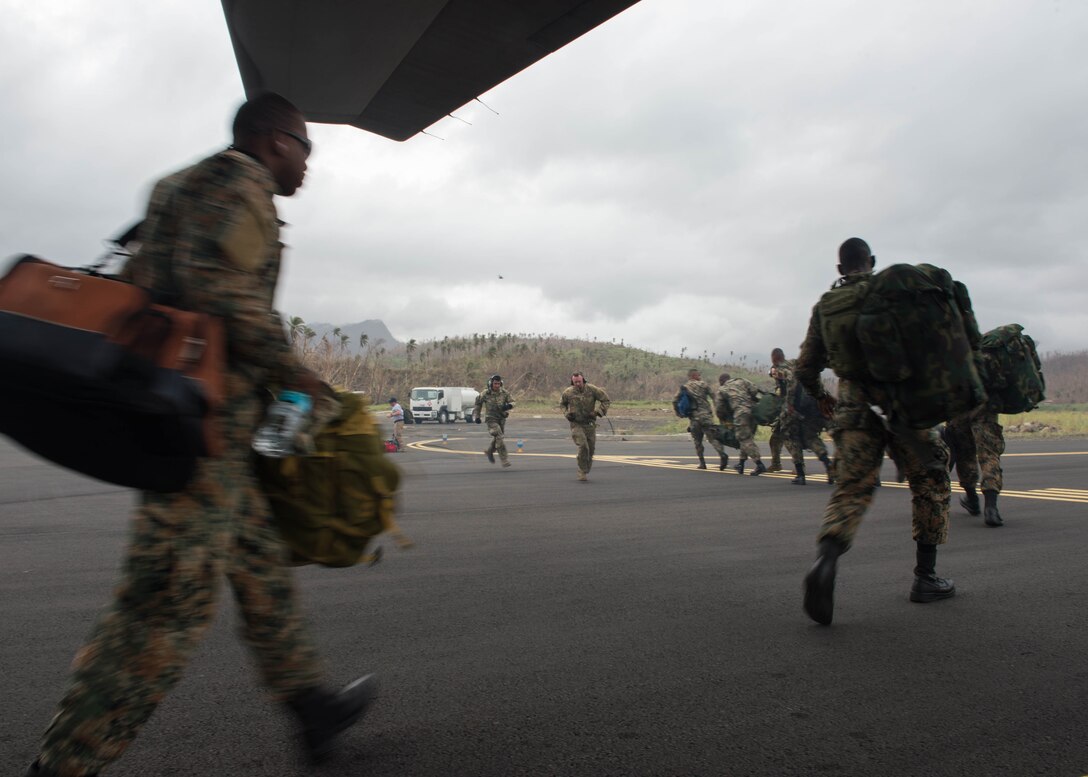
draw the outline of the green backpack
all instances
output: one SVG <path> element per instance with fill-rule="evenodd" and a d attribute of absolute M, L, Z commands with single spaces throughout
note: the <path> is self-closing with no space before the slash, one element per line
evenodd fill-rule
<path fill-rule="evenodd" d="M 855 379 L 875 387 L 886 395 L 888 407 L 882 408 L 893 424 L 918 429 L 929 428 L 975 408 L 987 398 L 975 364 L 974 353 L 980 339 L 967 289 L 946 271 L 932 265 L 895 264 L 866 280 L 830 291 L 819 302 L 825 341 L 831 365 L 840 378 Z"/>
<path fill-rule="evenodd" d="M 1023 334 L 1023 326 L 1014 323 L 995 328 L 982 336 L 981 345 L 983 381 L 989 396 L 989 405 L 997 412 L 1011 414 L 1029 412 L 1045 399 L 1045 381 L 1035 344 L 1030 336 Z"/>
<path fill-rule="evenodd" d="M 752 416 L 758 425 L 766 426 L 772 424 L 780 415 L 783 403 L 783 397 L 777 395 L 772 393 L 763 393 L 752 409 Z"/>
<path fill-rule="evenodd" d="M 257 457 L 257 475 L 268 499 L 279 531 L 292 553 L 292 564 L 315 563 L 331 567 L 352 566 L 360 561 L 370 539 L 393 526 L 394 496 L 400 477 L 399 471 L 386 454 L 380 432 L 369 410 L 367 398 L 348 392 L 339 392 L 340 414 L 314 436 L 314 453 L 278 459 Z"/>
<path fill-rule="evenodd" d="M 871 381 L 866 359 L 857 336 L 857 325 L 861 307 L 872 281 L 866 280 L 834 287 L 823 295 L 817 305 L 821 318 L 821 334 L 828 356 L 828 363 L 839 378 L 867 382 Z"/>

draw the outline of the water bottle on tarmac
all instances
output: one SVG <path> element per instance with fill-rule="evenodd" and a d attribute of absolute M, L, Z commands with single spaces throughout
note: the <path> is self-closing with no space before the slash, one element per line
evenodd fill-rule
<path fill-rule="evenodd" d="M 252 447 L 260 455 L 271 458 L 282 458 L 297 453 L 295 442 L 297 434 L 302 427 L 312 408 L 312 398 L 307 394 L 296 391 L 283 391 L 267 410 L 264 420 L 254 436 Z"/>

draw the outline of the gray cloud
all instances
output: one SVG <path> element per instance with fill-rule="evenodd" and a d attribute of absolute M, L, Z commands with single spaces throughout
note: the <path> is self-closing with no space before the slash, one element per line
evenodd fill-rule
<path fill-rule="evenodd" d="M 647 0 L 482 97 L 500 116 L 475 103 L 433 127 L 433 134 L 398 144 L 348 128 L 312 125 L 317 147 L 304 190 L 280 204 L 290 247 L 278 303 L 308 320 L 350 322 L 379 316 L 401 340 L 497 330 L 587 334 L 675 352 L 766 352 L 775 345 L 796 349 L 815 298 L 834 280 L 835 248 L 854 233 L 869 239 L 881 262 L 934 261 L 969 283 L 983 326 L 1018 320 L 1052 351 L 1086 348 L 1083 296 L 1088 241 L 1080 224 L 1086 206 L 1088 62 L 1081 51 L 1088 10 L 1082 3 L 996 0 L 983 13 L 969 0 L 868 5 L 844 2 L 653 3 Z M 219 7 L 169 2 L 140 7 L 108 2 L 56 10 L 26 3 L 9 12 L 0 40 L 0 102 L 5 118 L 0 246 L 4 252 L 35 251 L 67 261 L 91 258 L 102 238 L 138 214 L 150 180 L 225 143 L 229 118 L 242 92 Z"/>

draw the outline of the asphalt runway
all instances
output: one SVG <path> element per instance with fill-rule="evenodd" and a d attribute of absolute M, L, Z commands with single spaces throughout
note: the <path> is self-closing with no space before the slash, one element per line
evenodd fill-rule
<path fill-rule="evenodd" d="M 1088 571 L 1088 440 L 1010 441 L 1005 463 L 1004 528 L 989 528 L 954 504 L 951 538 L 938 555 L 938 573 L 956 579 L 956 598 L 923 606 L 907 601 L 913 566 L 908 490 L 894 482 L 892 464 L 853 549 L 840 563 L 834 625 L 818 627 L 801 612 L 801 579 L 813 561 L 815 533 L 830 489 L 817 473 L 804 488 L 790 485 L 790 475 L 741 477 L 730 471 L 698 471 L 688 437 L 613 437 L 604 426 L 589 483 L 578 483 L 566 423 L 513 417 L 508 425 L 512 467 L 506 470 L 485 460 L 486 427 L 470 425 L 408 427 L 409 450 L 396 456 L 406 475 L 398 520 L 417 546 L 404 551 L 382 537 L 383 561 L 372 568 L 298 570 L 304 609 L 334 682 L 377 670 L 384 695 L 330 763 L 316 770 L 300 763 L 288 718 L 264 696 L 237 630 L 237 613 L 224 587 L 218 617 L 182 681 L 109 775 L 998 775 L 1088 775 Z M 0 760 L 8 774 L 20 774 L 62 691 L 68 664 L 109 596 L 123 549 L 132 493 L 56 469 L 0 441 L 0 696 L 3 700 Z"/>

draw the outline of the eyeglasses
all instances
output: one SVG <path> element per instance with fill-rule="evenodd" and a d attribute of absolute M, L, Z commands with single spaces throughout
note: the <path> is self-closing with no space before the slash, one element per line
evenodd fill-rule
<path fill-rule="evenodd" d="M 304 149 L 307 157 L 312 153 L 313 147 L 312 141 L 307 138 L 289 130 L 279 128 L 278 131 L 291 137 L 300 143 Z"/>

